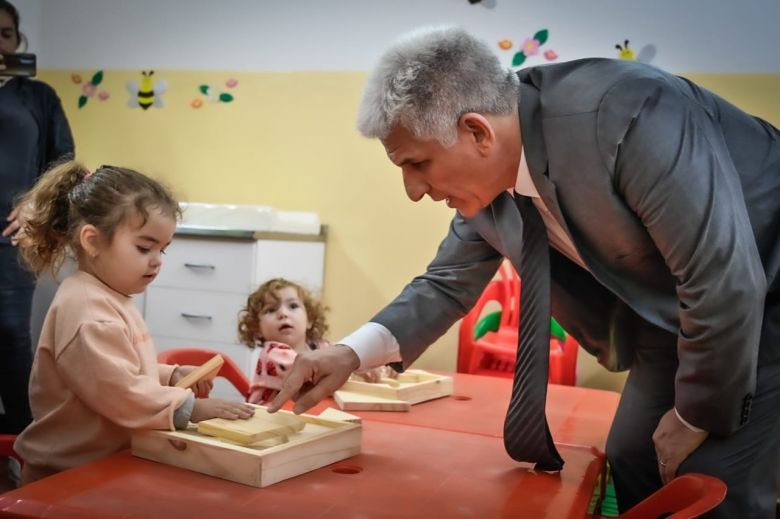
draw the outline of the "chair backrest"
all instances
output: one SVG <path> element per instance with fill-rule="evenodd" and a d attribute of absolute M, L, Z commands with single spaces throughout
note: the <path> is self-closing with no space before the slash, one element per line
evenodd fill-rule
<path fill-rule="evenodd" d="M 500 326 L 508 326 L 517 329 L 519 322 L 521 299 L 521 281 L 517 273 L 514 268 L 508 260 L 504 260 L 499 267 L 500 283 L 503 288 L 503 297 L 501 321 Z"/>
<path fill-rule="evenodd" d="M 166 350 L 159 353 L 157 358 L 158 362 L 166 364 L 193 365 L 199 366 L 212 358 L 218 354 L 222 355 L 224 362 L 217 375 L 226 379 L 246 398 L 249 394 L 250 383 L 248 378 L 234 361 L 229 357 L 217 351 L 199 348 L 176 348 Z"/>
<path fill-rule="evenodd" d="M 619 516 L 619 519 L 641 519 L 663 517 L 667 519 L 690 519 L 695 518 L 713 509 L 724 500 L 727 490 L 726 484 L 718 478 L 698 473 L 690 473 L 679 476 L 638 504 Z"/>
<path fill-rule="evenodd" d="M 5 458 L 12 457 L 16 459 L 21 463 L 24 461 L 21 458 L 15 451 L 13 447 L 14 443 L 16 439 L 16 435 L 6 434 L 0 434 L 0 458 Z"/>
<path fill-rule="evenodd" d="M 459 331 L 459 339 L 457 365 L 457 371 L 461 373 L 468 373 L 468 368 L 474 346 L 474 329 L 486 305 L 492 301 L 496 301 L 503 308 L 505 298 L 504 294 L 505 286 L 499 281 L 494 280 L 489 282 L 475 305 L 462 319 Z"/>
<path fill-rule="evenodd" d="M 521 308 L 521 281 L 516 271 L 508 260 L 504 260 L 499 267 L 496 278 L 490 281 L 475 305 L 461 321 L 458 346 L 457 369 L 458 373 L 478 373 L 511 377 L 514 370 L 514 362 L 511 358 L 515 351 Z M 576 368 L 579 345 L 576 340 L 561 329 L 559 333 L 562 337 L 553 337 L 550 342 L 550 383 L 576 385 Z M 500 306 L 500 311 L 482 315 L 485 308 L 493 300 Z M 485 331 L 497 331 L 499 336 L 480 338 Z"/>

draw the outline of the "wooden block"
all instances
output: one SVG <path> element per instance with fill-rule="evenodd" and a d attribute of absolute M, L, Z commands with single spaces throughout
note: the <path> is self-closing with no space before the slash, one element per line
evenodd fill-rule
<path fill-rule="evenodd" d="M 387 399 L 380 396 L 344 390 L 338 390 L 334 393 L 333 397 L 340 409 L 347 411 L 391 411 L 408 412 L 411 408 L 410 402 L 402 400 Z"/>
<path fill-rule="evenodd" d="M 174 387 L 188 388 L 201 380 L 213 379 L 217 374 L 224 363 L 223 357 L 219 354 L 217 354 L 202 365 L 191 372 L 176 383 Z"/>
<path fill-rule="evenodd" d="M 384 398 L 390 400 L 400 400 L 414 404 L 433 399 L 451 395 L 453 391 L 452 377 L 434 374 L 421 370 L 408 370 L 400 375 L 393 385 L 381 382 L 377 383 L 368 383 L 357 377 L 352 377 L 342 386 L 341 390 Z"/>
<path fill-rule="evenodd" d="M 347 413 L 335 408 L 328 407 L 318 415 L 321 418 L 346 422 L 355 423 L 361 423 L 362 419 L 358 416 Z"/>
<path fill-rule="evenodd" d="M 184 431 L 145 431 L 134 433 L 131 444 L 133 455 L 228 480 L 260 488 L 305 473 L 350 457 L 360 453 L 362 425 L 308 415 L 295 415 L 288 411 L 281 410 L 274 414 L 302 421 L 306 426 L 289 437 L 289 441 L 283 443 L 274 438 L 247 445 L 236 444 L 229 440 L 204 435 L 198 432 L 194 425 Z M 257 412 L 265 411 L 258 406 Z"/>
<path fill-rule="evenodd" d="M 272 414 L 267 413 L 266 408 L 258 406 L 255 415 L 247 420 L 230 420 L 218 418 L 202 421 L 197 424 L 198 432 L 206 435 L 219 437 L 234 441 L 241 444 L 251 444 L 275 437 L 279 437 L 283 441 L 288 441 L 288 437 L 302 430 L 307 423 L 297 417 L 278 413 Z"/>

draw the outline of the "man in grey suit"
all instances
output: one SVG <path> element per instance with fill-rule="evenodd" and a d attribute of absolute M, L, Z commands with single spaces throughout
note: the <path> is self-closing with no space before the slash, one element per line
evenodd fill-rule
<path fill-rule="evenodd" d="M 390 160 L 401 168 L 408 196 L 416 202 L 426 195 L 457 210 L 448 234 L 425 274 L 414 279 L 393 302 L 338 346 L 299 356 L 272 408 L 295 396 L 300 413 L 340 386 L 352 371 L 388 363 L 402 370 L 471 308 L 504 256 L 516 261 L 516 206 L 505 201 L 528 195 L 544 221 L 550 246 L 552 312 L 562 325 L 610 370 L 631 369 L 607 444 L 620 510 L 626 510 L 680 473 L 704 472 L 726 481 L 730 491 L 715 517 L 773 517 L 780 438 L 780 131 L 689 81 L 638 63 L 595 58 L 525 69 L 516 74 L 504 70 L 489 48 L 462 30 L 447 27 L 407 35 L 387 51 L 369 79 L 358 119 L 362 134 L 382 140 Z"/>

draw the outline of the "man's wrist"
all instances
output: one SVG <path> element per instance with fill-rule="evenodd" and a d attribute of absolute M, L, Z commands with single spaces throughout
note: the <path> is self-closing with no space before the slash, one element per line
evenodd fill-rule
<path fill-rule="evenodd" d="M 335 344 L 334 347 L 339 347 L 345 350 L 344 354 L 345 358 L 349 358 L 348 362 L 350 371 L 353 372 L 357 370 L 360 367 L 361 361 L 354 349 L 349 346 L 345 344 Z"/>
<path fill-rule="evenodd" d="M 691 424 L 684 419 L 682 417 L 678 411 L 675 406 L 674 411 L 679 421 L 687 428 L 694 432 L 700 433 L 708 431 L 706 431 Z"/>

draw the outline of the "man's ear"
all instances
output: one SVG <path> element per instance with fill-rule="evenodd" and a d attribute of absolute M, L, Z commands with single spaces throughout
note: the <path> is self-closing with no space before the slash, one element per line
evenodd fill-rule
<path fill-rule="evenodd" d="M 84 224 L 79 231 L 79 242 L 82 249 L 86 253 L 88 257 L 93 259 L 97 257 L 99 253 L 102 239 L 100 232 L 93 224 Z"/>
<path fill-rule="evenodd" d="M 458 121 L 458 128 L 460 132 L 465 132 L 471 142 L 473 142 L 481 153 L 485 153 L 489 151 L 496 142 L 496 136 L 494 128 L 487 118 L 480 114 L 475 112 L 467 112 L 460 117 Z"/>

